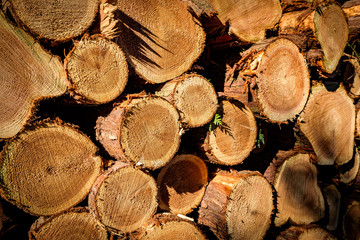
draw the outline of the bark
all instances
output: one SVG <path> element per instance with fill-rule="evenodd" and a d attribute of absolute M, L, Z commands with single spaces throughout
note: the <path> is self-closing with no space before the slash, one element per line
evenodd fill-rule
<path fill-rule="evenodd" d="M 43 38 L 56 41 L 65 41 L 73 38 L 85 32 L 93 22 L 98 11 L 99 1 L 97 0 L 88 0 L 79 2 L 75 2 L 70 0 L 62 0 L 53 2 L 32 0 L 10 0 L 12 10 L 15 14 L 17 21 L 24 25 L 32 32 L 40 38 Z"/>
<path fill-rule="evenodd" d="M 318 221 L 324 216 L 325 206 L 324 199 L 320 189 L 317 183 L 317 169 L 311 162 L 311 156 L 307 154 L 298 154 L 293 151 L 285 152 L 280 150 L 269 167 L 265 172 L 264 175 L 274 186 L 276 190 L 278 198 L 277 213 L 275 219 L 275 226 L 282 226 L 288 221 L 297 224 L 309 224 Z"/>
<path fill-rule="evenodd" d="M 1 12 L 0 15 L 0 30 L 1 34 L 0 43 L 0 63 L 1 80 L 0 97 L 0 138 L 9 138 L 15 136 L 23 127 L 32 115 L 32 111 L 35 106 L 35 102 L 45 98 L 58 96 L 66 92 L 67 85 L 66 76 L 59 58 L 49 54 L 32 37 L 9 22 Z"/>
<path fill-rule="evenodd" d="M 132 7 L 125 1 L 112 1 L 110 0 L 106 3 L 114 5 L 117 9 L 114 13 L 115 18 L 118 22 L 115 27 L 120 34 L 115 40 L 123 50 L 130 64 L 140 76 L 150 83 L 161 83 L 177 77 L 187 71 L 203 51 L 205 38 L 205 34 L 198 20 L 193 17 L 187 9 L 186 3 L 176 0 L 164 1 L 160 0 L 142 1 L 143 0 L 134 1 Z"/>
<path fill-rule="evenodd" d="M 352 100 L 347 94 L 344 88 L 340 87 L 334 92 L 329 91 L 322 85 L 313 86 L 311 95 L 305 108 L 298 119 L 298 124 L 300 129 L 311 144 L 317 157 L 317 163 L 321 165 L 334 165 L 332 164 L 342 165 L 348 162 L 352 159 L 353 153 L 355 126 L 355 108 Z"/>
<path fill-rule="evenodd" d="M 213 87 L 209 81 L 200 75 L 194 74 L 186 74 L 164 84 L 156 94 L 157 95 L 165 98 L 175 106 L 179 111 L 181 120 L 184 126 L 195 127 L 203 126 L 211 120 L 216 112 L 218 105 L 217 95 Z"/>
<path fill-rule="evenodd" d="M 145 96 L 133 99 L 130 95 L 129 99 L 122 102 L 113 108 L 109 115 L 98 118 L 96 126 L 96 134 L 97 138 L 107 151 L 112 156 L 119 160 L 128 161 L 132 162 L 139 166 L 150 169 L 156 169 L 165 165 L 174 156 L 178 149 L 180 142 L 180 127 L 179 116 L 174 106 L 161 97 L 149 96 Z"/>
<path fill-rule="evenodd" d="M 360 30 L 360 1 L 358 0 L 349 0 L 351 1 L 346 1 L 342 6 L 342 8 L 347 18 L 347 19 L 349 26 L 349 38 L 352 39 L 357 39 L 359 38 Z"/>
<path fill-rule="evenodd" d="M 228 0 L 224 1 L 216 0 L 209 0 L 213 8 L 217 13 L 217 17 L 219 18 L 223 25 L 229 25 L 229 32 L 235 35 L 243 41 L 250 42 L 257 42 L 265 38 L 265 31 L 274 27 L 276 23 L 280 20 L 281 14 L 280 0 L 252 1 L 242 1 Z"/>
<path fill-rule="evenodd" d="M 347 210 L 343 218 L 343 233 L 345 238 L 349 240 L 353 240 L 358 239 L 360 238 L 360 209 L 359 202 L 353 201 L 355 202 L 353 202 L 347 206 Z"/>
<path fill-rule="evenodd" d="M 205 187 L 208 182 L 208 172 L 206 164 L 197 156 L 189 154 L 178 155 L 162 168 L 157 178 L 157 184 L 159 188 L 159 207 L 164 210 L 167 210 L 175 214 L 186 214 L 190 212 L 199 205 L 205 191 Z"/>
<path fill-rule="evenodd" d="M 103 224 L 110 230 L 117 234 L 125 234 L 134 231 L 140 227 L 153 216 L 158 206 L 157 201 L 157 188 L 156 183 L 152 176 L 121 161 L 117 161 L 113 166 L 108 169 L 101 175 L 97 179 L 93 186 L 89 195 L 88 202 L 91 213 Z"/>
<path fill-rule="evenodd" d="M 77 204 L 83 200 L 89 192 L 91 187 L 102 168 L 102 162 L 100 157 L 96 155 L 97 149 L 87 136 L 71 127 L 60 124 L 56 122 L 48 123 L 37 123 L 26 129 L 14 138 L 9 141 L 1 153 L 0 157 L 1 161 L 0 165 L 1 193 L 2 197 L 14 204 L 23 210 L 33 215 L 52 215 L 63 211 Z"/>
<path fill-rule="evenodd" d="M 320 69 L 326 73 L 330 73 L 334 72 L 343 53 L 348 39 L 349 29 L 345 14 L 344 13 L 340 6 L 335 3 L 324 3 L 311 11 L 307 10 L 291 12 L 283 15 L 279 25 L 281 34 L 295 34 L 295 33 L 304 35 L 305 32 L 310 33 L 306 42 L 309 42 L 309 38 L 316 42 L 312 45 L 320 45 L 322 53 L 322 59 L 318 64 Z"/>
<path fill-rule="evenodd" d="M 278 240 L 302 240 L 309 239 L 336 240 L 336 237 L 331 234 L 322 228 L 318 226 L 314 225 L 307 225 L 305 226 L 293 226 L 286 230 L 280 233 L 280 235 L 275 239 Z"/>
<path fill-rule="evenodd" d="M 219 239 L 262 239 L 270 225 L 272 213 L 274 209 L 273 200 L 273 191 L 271 186 L 267 180 L 258 172 L 244 171 L 239 172 L 233 171 L 229 172 L 221 171 L 216 174 L 215 179 L 212 179 L 207 188 L 199 210 L 199 216 L 198 220 L 199 224 L 205 225 L 209 227 Z"/>
<path fill-rule="evenodd" d="M 90 37 L 85 37 L 79 42 L 75 44 L 75 46 L 67 56 L 65 60 L 65 66 L 68 78 L 71 84 L 70 88 L 71 94 L 75 99 L 81 103 L 90 104 L 102 104 L 113 100 L 119 96 L 123 91 L 128 79 L 128 68 L 125 56 L 121 49 L 116 44 L 97 35 Z"/>
<path fill-rule="evenodd" d="M 60 214 L 45 218 L 41 217 L 33 223 L 29 232 L 29 240 L 35 240 L 66 239 L 89 240 L 107 240 L 107 233 L 104 227 L 90 214 L 86 208 L 79 208 L 81 207 L 72 209 Z"/>
<path fill-rule="evenodd" d="M 138 230 L 133 234 L 131 235 L 130 239 L 134 240 L 137 239 L 157 240 L 168 239 L 180 240 L 184 239 L 205 240 L 206 238 L 193 221 L 194 220 L 187 217 L 180 217 L 177 215 L 162 213 L 164 214 L 157 214 L 152 218 Z"/>
<path fill-rule="evenodd" d="M 225 165 L 235 165 L 243 162 L 244 159 L 247 158 L 254 147 L 257 137 L 257 129 L 255 117 L 250 109 L 239 101 L 229 99 L 227 100 L 223 100 L 220 104 L 220 114 L 222 117 L 220 125 L 210 124 L 211 128 L 206 137 L 202 146 L 202 148 L 207 156 L 209 161 L 213 163 Z"/>
<path fill-rule="evenodd" d="M 224 94 L 234 96 L 239 99 L 243 100 L 255 109 L 252 101 L 256 100 L 259 110 L 269 121 L 281 123 L 294 120 L 299 113 L 303 110 L 309 94 L 310 86 L 310 81 L 309 74 L 305 60 L 298 48 L 292 41 L 282 38 L 274 40 L 272 39 L 254 46 L 242 54 L 243 58 L 230 69 L 228 69 L 227 76 L 225 80 L 226 87 L 224 89 Z M 242 92 L 238 92 L 243 84 L 244 88 Z M 234 89 L 231 89 L 235 82 Z"/>

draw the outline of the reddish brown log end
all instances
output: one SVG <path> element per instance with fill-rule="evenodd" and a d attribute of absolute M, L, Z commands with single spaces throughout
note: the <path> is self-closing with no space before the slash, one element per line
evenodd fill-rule
<path fill-rule="evenodd" d="M 162 168 L 158 176 L 157 181 L 159 188 L 159 206 L 163 209 L 175 214 L 186 214 L 192 211 L 200 202 L 203 197 L 208 180 L 208 173 L 206 164 L 198 156 L 187 154 L 181 154 L 183 155 L 178 155 Z"/>

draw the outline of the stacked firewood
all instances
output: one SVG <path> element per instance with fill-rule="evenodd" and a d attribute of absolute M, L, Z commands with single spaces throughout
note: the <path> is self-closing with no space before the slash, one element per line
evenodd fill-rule
<path fill-rule="evenodd" d="M 0 185 L 0 239 L 7 239 L 304 239 L 360 239 L 360 181 L 358 143 L 360 135 L 360 67 L 359 63 L 360 1 L 296 0 L 136 0 L 132 1 L 102 0 L 67 1 L 9 0 L 1 2 L 0 21 Z"/>

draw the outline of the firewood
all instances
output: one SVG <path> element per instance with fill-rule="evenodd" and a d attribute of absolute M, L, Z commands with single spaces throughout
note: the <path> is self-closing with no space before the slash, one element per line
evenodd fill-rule
<path fill-rule="evenodd" d="M 321 84 L 312 87 L 312 91 L 307 104 L 304 110 L 300 115 L 298 119 L 298 124 L 300 129 L 311 144 L 317 157 L 317 163 L 321 165 L 334 165 L 332 164 L 342 165 L 351 160 L 353 155 L 355 124 L 355 108 L 352 100 L 347 94 L 344 88 L 341 86 L 334 92 L 330 92 Z"/>
<path fill-rule="evenodd" d="M 130 95 L 129 99 L 122 102 L 117 106 L 105 117 L 99 117 L 97 121 L 96 130 L 96 134 L 97 138 L 107 151 L 111 155 L 119 160 L 130 161 L 145 168 L 152 169 L 156 169 L 162 167 L 174 156 L 178 149 L 180 142 L 180 128 L 179 115 L 175 107 L 164 99 L 160 97 L 152 96 L 133 98 Z"/>
<path fill-rule="evenodd" d="M 100 157 L 96 155 L 97 149 L 87 136 L 69 126 L 64 125 L 56 122 L 39 122 L 27 128 L 7 143 L 0 155 L 0 159 L 1 196 L 25 211 L 33 215 L 52 215 L 63 211 L 77 204 L 85 198 L 96 178 L 100 173 L 102 166 L 102 162 Z"/>
<path fill-rule="evenodd" d="M 320 227 L 315 225 L 309 225 L 307 226 L 292 226 L 288 229 L 280 233 L 280 235 L 275 239 L 278 240 L 304 240 L 308 239 L 327 240 L 334 240 L 338 239 L 327 231 Z"/>
<path fill-rule="evenodd" d="M 311 12 L 307 10 L 291 12 L 283 15 L 279 25 L 281 34 L 288 34 L 301 33 L 303 37 L 308 37 L 304 32 L 308 32 L 310 37 L 307 38 L 307 44 L 311 45 L 309 40 L 311 39 L 316 40 L 314 44 L 318 44 L 321 46 L 322 56 L 322 60 L 318 63 L 321 70 L 327 73 L 331 73 L 335 70 L 342 55 L 348 39 L 349 28 L 346 20 L 346 16 L 340 6 L 335 3 L 323 3 Z"/>
<path fill-rule="evenodd" d="M 101 175 L 97 179 L 90 192 L 88 203 L 92 214 L 111 231 L 120 234 L 130 233 L 140 227 L 153 216 L 158 206 L 157 201 L 157 188 L 155 180 L 151 175 L 132 167 L 127 163 L 117 161 L 113 166 L 108 169 Z"/>
<path fill-rule="evenodd" d="M 324 188 L 323 191 L 327 206 L 328 206 L 328 223 L 326 227 L 329 231 L 334 231 L 337 229 L 339 220 L 340 218 L 340 212 L 341 194 L 338 190 L 335 185 L 332 184 Z"/>
<path fill-rule="evenodd" d="M 355 240 L 360 238 L 360 206 L 359 202 L 355 201 L 348 205 L 347 210 L 343 218 L 343 233 L 345 238 L 349 240 Z"/>
<path fill-rule="evenodd" d="M 181 120 L 187 127 L 199 127 L 209 122 L 213 117 L 217 109 L 218 102 L 216 93 L 210 82 L 200 75 L 194 74 L 187 74 L 168 82 L 164 85 L 161 88 L 156 94 L 157 95 L 165 98 L 172 103 L 178 110 L 180 114 Z"/>
<path fill-rule="evenodd" d="M 353 57 L 349 57 L 345 60 L 345 68 L 343 76 L 343 82 L 346 89 L 349 94 L 352 98 L 356 99 L 360 97 L 360 64 L 358 59 Z"/>
<path fill-rule="evenodd" d="M 188 239 L 199 240 L 205 240 L 206 238 L 193 221 L 193 219 L 183 217 L 179 217 L 179 215 L 177 215 L 162 213 L 164 214 L 157 214 L 139 229 L 135 233 L 131 234 L 130 239 L 135 240 L 135 239 L 154 240 L 161 240 L 165 239 L 180 240 Z"/>
<path fill-rule="evenodd" d="M 359 174 L 360 160 L 360 156 L 358 151 L 356 147 L 354 147 L 354 155 L 350 162 L 347 163 L 342 166 L 339 166 L 340 171 L 339 180 L 341 182 L 347 184 L 349 184 L 356 179 L 357 175 Z M 350 164 L 350 169 L 349 167 Z"/>
<path fill-rule="evenodd" d="M 238 37 L 243 41 L 250 42 L 257 42 L 265 38 L 265 31 L 274 27 L 281 17 L 281 10 L 280 1 L 278 0 L 237 1 L 233 0 L 209 0 L 212 6 L 217 13 L 217 17 L 220 19 L 223 25 L 229 25 L 229 32 L 232 33 Z"/>
<path fill-rule="evenodd" d="M 115 99 L 123 92 L 128 79 L 128 68 L 125 56 L 120 48 L 114 43 L 99 36 L 84 37 L 80 42 L 76 43 L 75 46 L 65 59 L 65 67 L 67 71 L 67 76 L 71 83 L 70 89 L 74 98 L 80 102 L 91 104 L 99 104 L 106 103 Z"/>
<path fill-rule="evenodd" d="M 351 1 L 346 1 L 342 6 L 342 8 L 347 18 L 347 19 L 349 26 L 349 38 L 352 39 L 356 39 L 359 37 L 360 31 L 360 1 L 358 0 L 349 0 Z"/>
<path fill-rule="evenodd" d="M 157 178 L 157 184 L 159 188 L 159 207 L 162 209 L 167 210 L 175 214 L 186 214 L 192 211 L 199 204 L 203 197 L 208 180 L 208 173 L 206 164 L 197 156 L 189 154 L 182 154 L 177 156 L 165 165 L 161 170 Z"/>
<path fill-rule="evenodd" d="M 299 154 L 293 151 L 286 152 L 282 151 L 279 151 L 272 163 L 265 172 L 264 175 L 275 187 L 278 197 L 277 213 L 275 219 L 275 226 L 281 226 L 289 220 L 293 223 L 298 224 L 309 224 L 318 221 L 324 216 L 325 206 L 324 199 L 320 189 L 317 183 L 317 169 L 311 162 L 311 156 L 308 154 Z"/>
<path fill-rule="evenodd" d="M 246 157 L 248 157 L 253 148 L 254 148 L 257 136 L 257 127 L 255 118 L 251 110 L 246 105 L 236 100 L 229 99 L 221 101 L 220 105 L 220 115 L 223 117 L 220 119 L 221 123 L 217 126 L 212 123 L 212 129 L 208 132 L 203 144 L 202 147 L 210 162 L 225 165 L 235 165 L 243 162 Z"/>
<path fill-rule="evenodd" d="M 29 118 L 31 118 L 35 102 L 42 99 L 61 95 L 65 93 L 67 86 L 66 76 L 59 58 L 48 53 L 28 34 L 13 25 L 6 19 L 4 15 L 0 11 L 0 30 L 1 34 L 0 43 L 0 63 L 1 81 L 0 104 L 0 138 L 10 138 L 17 134 L 23 127 Z"/>
<path fill-rule="evenodd" d="M 107 240 L 107 233 L 104 227 L 90 214 L 86 208 L 79 208 L 81 207 L 72 209 L 60 214 L 45 218 L 41 217 L 34 222 L 29 232 L 29 240 L 35 240 L 66 239 L 89 240 Z"/>
<path fill-rule="evenodd" d="M 179 76 L 189 69 L 195 60 L 199 57 L 203 50 L 204 46 L 205 34 L 198 20 L 191 15 L 187 8 L 186 3 L 176 0 L 170 0 L 166 1 L 158 0 L 144 1 L 140 0 L 134 1 L 130 4 L 126 1 L 109 1 L 108 3 L 113 5 L 118 9 L 114 13 L 114 17 L 118 22 L 115 27 L 120 34 L 114 39 L 123 50 L 130 64 L 140 76 L 150 83 L 161 83 L 172 79 Z"/>
<path fill-rule="evenodd" d="M 11 4 L 11 7 L 17 21 L 24 25 L 32 32 L 40 38 L 58 41 L 63 41 L 68 40 L 80 35 L 88 29 L 94 20 L 98 10 L 99 0 L 73 1 L 63 0 L 48 2 L 50 1 L 26 0 L 9 0 Z"/>
<path fill-rule="evenodd" d="M 230 83 L 224 93 L 226 96 L 230 90 L 232 96 L 246 103 L 256 100 L 258 107 L 257 112 L 260 112 L 269 119 L 269 121 L 282 123 L 295 119 L 298 114 L 303 110 L 309 94 L 310 86 L 310 81 L 309 74 L 305 60 L 298 48 L 292 41 L 282 38 L 274 40 L 270 40 L 255 46 L 242 54 L 243 58 L 230 70 L 228 70 L 227 77 L 225 81 Z M 240 88 L 236 91 L 231 91 L 231 86 L 235 81 L 239 81 L 238 85 L 243 85 L 244 89 L 239 92 Z M 254 93 L 254 95 L 249 96 L 249 93 Z"/>
<path fill-rule="evenodd" d="M 212 179 L 207 188 L 199 210 L 199 224 L 205 225 L 209 227 L 219 239 L 262 239 L 270 225 L 272 213 L 274 209 L 273 200 L 273 192 L 272 187 L 266 179 L 258 172 L 244 171 L 239 172 L 233 171 L 229 172 L 225 171 L 221 171 L 216 174 L 215 179 Z"/>

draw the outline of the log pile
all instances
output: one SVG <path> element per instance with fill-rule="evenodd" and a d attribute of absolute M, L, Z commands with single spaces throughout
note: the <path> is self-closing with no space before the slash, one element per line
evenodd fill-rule
<path fill-rule="evenodd" d="M 0 239 L 250 239 L 360 239 L 360 157 L 358 151 L 360 140 L 360 1 L 304 0 L 149 0 L 145 1 L 95 0 L 77 1 L 1 0 L 0 16 Z"/>

